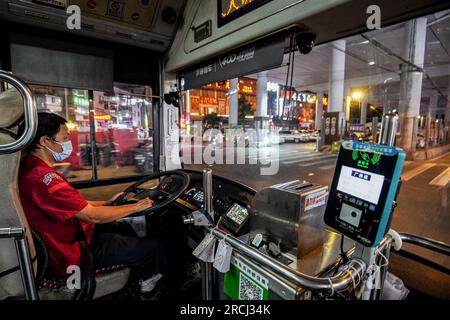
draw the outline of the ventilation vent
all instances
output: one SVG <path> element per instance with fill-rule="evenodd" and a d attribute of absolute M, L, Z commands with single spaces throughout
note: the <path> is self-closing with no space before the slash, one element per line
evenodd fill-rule
<path fill-rule="evenodd" d="M 46 14 L 38 12 L 28 10 L 24 10 L 24 15 L 43 20 L 48 20 L 49 18 L 50 17 Z"/>

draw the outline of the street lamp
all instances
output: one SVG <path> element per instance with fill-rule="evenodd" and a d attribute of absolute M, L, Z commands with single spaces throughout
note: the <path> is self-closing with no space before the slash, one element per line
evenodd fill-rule
<path fill-rule="evenodd" d="M 362 97 L 362 92 L 360 91 L 354 91 L 352 94 L 352 98 L 356 100 L 359 100 L 360 101 Z"/>
<path fill-rule="evenodd" d="M 359 105 L 359 112 L 361 116 L 361 105 L 363 93 L 361 91 L 357 90 L 352 93 L 352 99 L 357 100 Z"/>

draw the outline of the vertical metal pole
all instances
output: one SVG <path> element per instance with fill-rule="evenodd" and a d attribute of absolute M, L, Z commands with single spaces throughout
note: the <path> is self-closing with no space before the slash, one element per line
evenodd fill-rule
<path fill-rule="evenodd" d="M 208 214 L 214 219 L 214 214 L 212 204 L 212 170 L 208 168 L 203 170 L 203 181 L 204 203 L 204 211 Z M 202 294 L 204 300 L 212 300 L 212 268 L 211 263 L 203 263 L 202 273 Z"/>
<path fill-rule="evenodd" d="M 388 113 L 383 116 L 381 131 L 378 143 L 383 145 L 394 146 L 399 119 L 398 115 L 394 113 Z"/>
<path fill-rule="evenodd" d="M 213 220 L 214 216 L 212 204 L 212 170 L 208 168 L 207 168 L 203 170 L 203 182 L 204 202 L 204 208 L 206 212 L 210 215 Z"/>
<path fill-rule="evenodd" d="M 383 116 L 381 131 L 378 143 L 383 145 L 394 146 L 399 118 L 395 113 L 388 113 Z M 368 267 L 368 272 L 366 269 L 366 275 L 364 278 L 365 282 L 370 275 L 370 266 L 377 264 L 378 265 L 387 263 L 378 253 L 375 248 L 366 248 L 360 244 L 356 244 L 355 251 L 355 256 L 363 259 Z M 363 284 L 362 300 L 380 299 L 383 293 L 383 289 L 388 267 L 386 264 L 380 271 L 380 288 L 372 288 L 367 286 L 367 284 Z M 389 259 L 390 244 L 387 244 L 384 254 L 387 259 Z"/>
<path fill-rule="evenodd" d="M 88 90 L 89 106 L 89 113 L 90 135 L 91 152 L 92 174 L 92 180 L 97 180 L 98 176 L 97 171 L 97 159 L 96 152 L 97 148 L 95 138 L 95 111 L 93 97 L 93 92 L 92 90 Z"/>
<path fill-rule="evenodd" d="M 158 152 L 157 157 L 157 161 L 154 166 L 159 173 L 161 169 L 165 170 L 166 166 L 166 159 L 165 155 L 166 151 L 165 146 L 166 133 L 165 135 L 166 127 L 166 122 L 164 108 L 164 102 L 163 98 L 165 89 L 164 87 L 165 79 L 165 71 L 163 59 L 159 59 L 159 81 L 158 96 L 159 96 L 157 109 L 155 110 L 154 115 L 158 118 L 154 118 L 154 123 L 158 122 L 157 128 L 153 131 L 158 133 L 158 139 L 154 139 L 154 143 L 157 142 L 157 147 L 156 151 Z M 155 144 L 153 146 L 155 149 Z"/>
<path fill-rule="evenodd" d="M 397 114 L 393 113 L 388 113 L 383 118 L 382 129 L 380 135 L 380 144 L 385 144 L 389 146 L 395 146 L 395 139 L 397 131 L 397 127 L 399 122 L 399 118 Z M 381 299 L 383 293 L 384 285 L 386 277 L 388 270 L 388 265 L 386 265 L 379 271 L 381 272 L 380 276 L 381 288 L 378 288 L 375 292 L 374 298 L 377 300 Z M 392 243 L 388 243 L 385 248 L 384 255 L 387 260 L 383 262 L 383 257 L 380 257 L 380 265 L 388 264 L 390 254 L 391 244 Z"/>
<path fill-rule="evenodd" d="M 374 296 L 374 300 L 379 300 L 382 298 L 384 287 L 384 285 L 388 270 L 388 265 L 385 265 L 384 264 L 388 263 L 390 257 L 390 253 L 392 242 L 390 242 L 386 244 L 383 254 L 387 261 L 384 261 L 384 258 L 380 256 L 379 259 L 380 259 L 379 264 L 380 265 L 384 265 L 381 269 L 380 270 L 380 277 L 381 287 L 375 290 Z"/>
<path fill-rule="evenodd" d="M 202 262 L 201 264 L 202 280 L 202 299 L 205 300 L 212 300 L 212 268 L 211 263 L 206 262 Z"/>
<path fill-rule="evenodd" d="M 20 238 L 16 238 L 15 241 L 16 248 L 23 283 L 25 294 L 27 300 L 40 300 L 35 286 L 35 282 L 34 275 L 31 258 L 30 257 L 28 245 L 25 234 Z"/>
<path fill-rule="evenodd" d="M 160 117 L 161 103 L 161 99 L 154 99 L 152 106 L 152 111 L 153 133 L 153 172 L 157 173 L 160 172 L 160 160 L 161 144 L 160 139 L 161 141 L 160 123 L 161 123 Z"/>

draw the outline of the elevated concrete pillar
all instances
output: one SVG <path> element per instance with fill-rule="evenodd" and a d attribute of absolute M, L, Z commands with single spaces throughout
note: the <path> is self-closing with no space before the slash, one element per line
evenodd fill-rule
<path fill-rule="evenodd" d="M 360 124 L 366 124 L 367 113 L 368 97 L 368 91 L 365 91 L 362 98 L 361 97 L 360 108 Z"/>
<path fill-rule="evenodd" d="M 315 128 L 316 130 L 320 130 L 322 125 L 323 107 L 323 98 L 324 96 L 322 91 L 318 91 L 320 92 L 317 92 L 317 97 L 315 109 Z"/>
<path fill-rule="evenodd" d="M 450 127 L 450 81 L 449 79 L 449 84 L 447 92 L 447 102 L 445 114 L 445 123 L 447 127 Z"/>
<path fill-rule="evenodd" d="M 417 117 L 419 116 L 423 74 L 412 65 L 404 63 L 401 65 L 400 88 L 399 105 L 400 129 L 400 135 L 397 141 L 397 145 L 404 149 L 408 159 L 414 159 L 414 154 L 416 150 L 417 130 Z M 423 67 L 426 40 L 427 18 L 419 18 L 405 22 L 404 39 L 402 54 L 403 58 L 413 64 L 421 68 Z"/>
<path fill-rule="evenodd" d="M 447 92 L 447 104 L 445 113 L 444 130 L 445 139 L 445 143 L 450 143 L 450 80 L 449 82 L 449 86 Z"/>
<path fill-rule="evenodd" d="M 257 101 L 256 116 L 259 117 L 266 117 L 267 115 L 268 102 L 267 87 L 267 71 L 264 71 L 257 74 Z"/>
<path fill-rule="evenodd" d="M 229 102 L 229 126 L 236 125 L 238 124 L 238 78 L 234 78 L 229 80 L 230 85 L 229 90 L 229 98 L 228 96 Z"/>
<path fill-rule="evenodd" d="M 345 40 L 337 40 L 332 43 L 330 72 L 329 76 L 328 95 L 329 102 L 328 105 L 328 112 L 340 112 L 344 111 L 344 93 L 345 71 L 345 56 L 346 44 Z"/>

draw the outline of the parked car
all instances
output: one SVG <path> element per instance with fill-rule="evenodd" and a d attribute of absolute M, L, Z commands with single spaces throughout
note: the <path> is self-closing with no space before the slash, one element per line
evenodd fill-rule
<path fill-rule="evenodd" d="M 307 133 L 296 130 L 281 130 L 279 133 L 279 137 L 285 141 L 286 142 L 293 142 L 297 143 L 301 142 L 305 142 L 309 141 L 309 138 Z"/>

